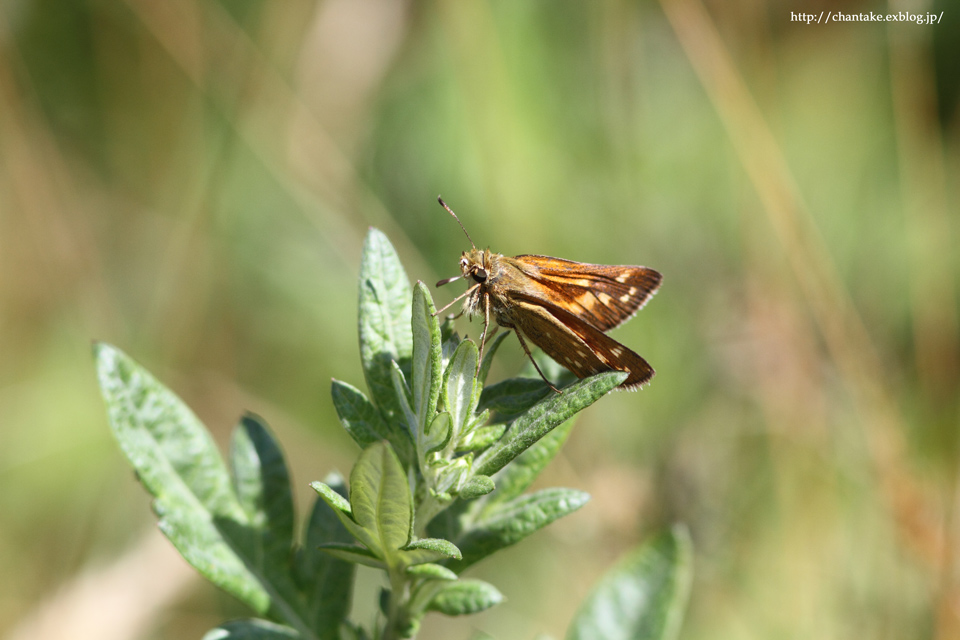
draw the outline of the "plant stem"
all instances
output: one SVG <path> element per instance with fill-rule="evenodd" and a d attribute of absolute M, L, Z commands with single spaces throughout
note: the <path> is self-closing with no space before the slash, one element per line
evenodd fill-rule
<path fill-rule="evenodd" d="M 415 534 L 419 537 L 425 537 L 427 528 L 431 520 L 450 505 L 450 501 L 437 499 L 434 495 L 428 493 L 421 504 L 416 508 L 415 525 Z"/>
<path fill-rule="evenodd" d="M 395 569 L 391 569 L 389 573 L 390 577 L 391 589 L 388 610 L 388 617 L 384 631 L 382 635 L 382 640 L 399 640 L 398 627 L 399 618 L 406 604 L 406 592 L 407 580 L 403 573 Z"/>

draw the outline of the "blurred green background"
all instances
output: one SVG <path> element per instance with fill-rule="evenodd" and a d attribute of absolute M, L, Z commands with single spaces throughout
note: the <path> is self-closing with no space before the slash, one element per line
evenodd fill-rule
<path fill-rule="evenodd" d="M 506 254 L 539 253 L 588 262 L 651 265 L 666 276 L 652 304 L 613 335 L 648 358 L 659 375 L 640 393 L 615 394 L 588 410 L 540 484 L 583 488 L 594 496 L 584 509 L 476 568 L 508 596 L 506 604 L 469 620 L 427 618 L 421 638 L 465 638 L 480 628 L 500 638 L 560 637 L 589 586 L 622 553 L 666 522 L 686 521 L 696 542 L 696 578 L 682 638 L 960 638 L 957 260 L 956 221 L 960 196 L 960 6 L 955 2 L 916 3 L 801 0 L 530 1 L 526 0 L 3 0 L 0 12 L 0 633 L 12 638 L 191 638 L 244 609 L 196 578 L 158 537 L 148 500 L 110 436 L 90 357 L 91 339 L 116 343 L 179 393 L 224 443 L 242 409 L 258 412 L 274 427 L 291 461 L 301 512 L 313 500 L 306 485 L 334 468 L 347 472 L 358 451 L 339 425 L 328 395 L 331 376 L 362 386 L 356 334 L 356 285 L 362 237 L 372 224 L 389 234 L 414 281 L 453 276 L 467 239 L 434 200 L 442 193 L 479 244 Z M 944 12 L 940 23 L 802 23 L 790 14 L 834 12 Z M 503 348 L 492 380 L 512 375 L 524 361 L 513 338 Z M 376 579 L 365 572 L 356 606 L 360 619 L 371 614 Z M 458 283 L 435 293 L 438 304 L 463 290 Z"/>

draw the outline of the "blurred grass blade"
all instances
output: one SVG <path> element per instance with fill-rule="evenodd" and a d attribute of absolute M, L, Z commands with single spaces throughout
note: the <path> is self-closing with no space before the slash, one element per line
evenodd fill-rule
<path fill-rule="evenodd" d="M 549 488 L 498 505 L 462 533 L 456 542 L 463 556 L 460 561 L 452 561 L 445 563 L 458 574 L 471 565 L 499 550 L 514 544 L 558 519 L 582 507 L 590 498 L 589 494 L 577 490 L 561 488 Z"/>
<path fill-rule="evenodd" d="M 303 637 L 296 630 L 264 620 L 254 619 L 229 621 L 204 634 L 203 640 L 297 640 Z"/>
<path fill-rule="evenodd" d="M 359 328 L 361 359 L 367 384 L 373 401 L 388 424 L 394 424 L 401 414 L 397 399 L 394 393 L 390 370 L 392 361 L 396 361 L 408 375 L 412 350 L 412 335 L 410 330 L 411 310 L 411 288 L 406 274 L 390 242 L 381 231 L 371 228 L 364 243 L 359 282 Z"/>
<path fill-rule="evenodd" d="M 317 498 L 306 528 L 303 547 L 298 551 L 295 567 L 312 628 L 317 632 L 319 640 L 339 640 L 340 625 L 349 616 L 355 571 L 354 565 L 335 558 L 319 549 L 320 544 L 333 543 L 348 543 L 354 541 L 332 509 L 322 499 Z M 325 484 L 339 495 L 345 496 L 347 492 L 343 478 L 336 474 L 331 474 L 325 480 Z"/>
<path fill-rule="evenodd" d="M 610 371 L 586 378 L 564 389 L 562 394 L 553 394 L 536 405 L 515 421 L 503 438 L 478 457 L 474 467 L 474 473 L 491 476 L 554 428 L 616 387 L 627 377 L 628 373 L 617 371 Z"/>
<path fill-rule="evenodd" d="M 687 530 L 679 525 L 641 546 L 601 579 L 577 613 L 566 635 L 566 640 L 673 640 L 678 635 L 687 601 L 692 577 L 692 547 Z"/>

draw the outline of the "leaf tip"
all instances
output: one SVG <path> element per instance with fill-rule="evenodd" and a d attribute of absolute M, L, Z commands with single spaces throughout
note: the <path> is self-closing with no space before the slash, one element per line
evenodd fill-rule
<path fill-rule="evenodd" d="M 459 497 L 464 500 L 472 500 L 488 494 L 494 491 L 496 487 L 493 479 L 485 475 L 475 475 L 466 483 L 459 493 Z"/>
<path fill-rule="evenodd" d="M 91 350 L 95 359 L 99 360 L 106 354 L 114 352 L 116 348 L 105 342 L 97 340 L 93 340 L 91 343 Z"/>
<path fill-rule="evenodd" d="M 241 421 L 245 423 L 253 422 L 258 423 L 263 423 L 264 421 L 262 417 L 255 413 L 249 410 L 244 410 L 241 416 Z"/>

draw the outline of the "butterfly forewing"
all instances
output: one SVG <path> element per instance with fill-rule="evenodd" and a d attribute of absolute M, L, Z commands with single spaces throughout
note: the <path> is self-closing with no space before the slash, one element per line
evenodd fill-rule
<path fill-rule="evenodd" d="M 601 331 L 607 331 L 618 326 L 630 318 L 650 299 L 660 286 L 662 276 L 655 270 L 639 266 L 617 266 L 582 263 L 538 255 L 523 255 L 513 258 L 520 270 L 549 289 L 551 301 L 585 320 Z"/>

